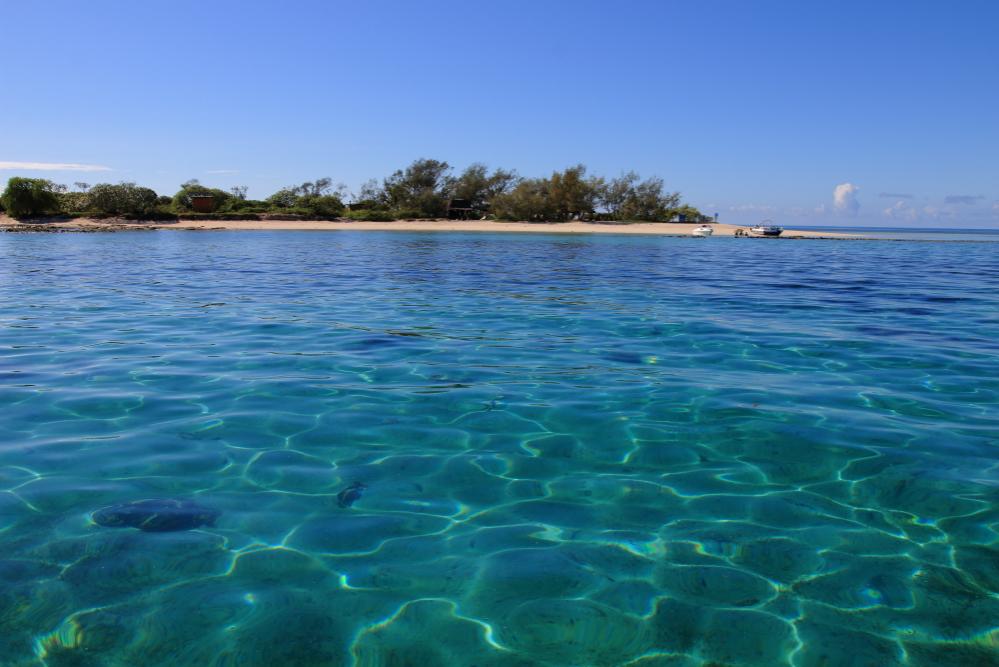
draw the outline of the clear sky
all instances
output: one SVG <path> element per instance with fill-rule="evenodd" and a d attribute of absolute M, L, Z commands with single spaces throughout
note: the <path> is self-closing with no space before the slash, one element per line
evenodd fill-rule
<path fill-rule="evenodd" d="M 476 160 L 535 176 L 583 161 L 596 174 L 613 176 L 629 169 L 662 177 L 689 202 L 727 222 L 754 222 L 767 217 L 786 224 L 999 226 L 999 3 L 994 0 L 768 1 L 659 0 L 399 1 L 67 1 L 3 2 L 0 31 L 0 175 L 40 175 L 62 183 L 135 181 L 169 195 L 190 177 L 218 187 L 248 185 L 251 197 L 264 197 L 282 186 L 327 175 L 354 188 L 423 156 L 446 160 L 459 169 Z M 72 171 L 65 167 L 105 166 L 107 171 Z"/>

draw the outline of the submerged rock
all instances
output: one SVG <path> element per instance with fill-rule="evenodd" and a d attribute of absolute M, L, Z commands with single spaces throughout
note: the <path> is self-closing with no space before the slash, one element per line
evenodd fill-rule
<path fill-rule="evenodd" d="M 338 507 L 347 508 L 353 505 L 354 502 L 361 498 L 363 491 L 368 487 L 360 482 L 354 482 L 348 487 L 337 494 Z"/>
<path fill-rule="evenodd" d="M 203 506 L 191 501 L 171 499 L 149 499 L 109 506 L 93 513 L 92 518 L 96 524 L 106 527 L 132 527 L 149 532 L 163 532 L 187 530 L 207 525 L 211 527 L 222 512 L 215 509 Z"/>

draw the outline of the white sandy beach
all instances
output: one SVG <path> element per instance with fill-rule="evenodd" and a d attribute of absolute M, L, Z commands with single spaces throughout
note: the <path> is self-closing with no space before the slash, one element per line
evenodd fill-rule
<path fill-rule="evenodd" d="M 18 231 L 33 228 L 52 231 L 113 231 L 143 228 L 187 230 L 270 230 L 293 231 L 350 231 L 479 232 L 556 233 L 579 234 L 634 234 L 676 236 L 690 236 L 697 223 L 631 223 L 585 222 L 545 223 L 469 220 L 403 220 L 388 222 L 355 221 L 263 220 L 218 221 L 214 220 L 182 220 L 174 222 L 138 222 L 134 221 L 81 219 L 45 222 L 20 222 L 0 215 L 0 227 Z M 781 238 L 862 238 L 854 235 L 838 233 L 785 229 Z M 730 224 L 712 223 L 715 237 L 735 236 L 736 230 L 748 228 Z"/>

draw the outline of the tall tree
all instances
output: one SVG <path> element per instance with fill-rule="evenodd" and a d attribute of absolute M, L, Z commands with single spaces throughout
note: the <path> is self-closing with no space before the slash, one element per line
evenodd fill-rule
<path fill-rule="evenodd" d="M 60 207 L 55 184 L 48 180 L 17 177 L 13 177 L 9 179 L 6 189 L 0 196 L 0 204 L 12 217 L 27 217 L 57 212 Z"/>
<path fill-rule="evenodd" d="M 516 172 L 498 169 L 489 174 L 486 166 L 480 163 L 474 163 L 465 169 L 453 184 L 452 193 L 454 198 L 466 200 L 470 202 L 471 207 L 480 211 L 488 211 L 493 200 L 499 196 L 505 194 L 511 190 L 519 180 Z"/>
<path fill-rule="evenodd" d="M 592 216 L 599 196 L 603 188 L 603 180 L 595 177 L 586 178 L 586 167 L 581 164 L 568 168 L 561 172 L 554 172 L 550 180 L 549 194 L 551 207 L 554 211 L 554 219 L 559 220 L 579 219 Z"/>
<path fill-rule="evenodd" d="M 612 220 L 623 220 L 666 221 L 673 217 L 673 211 L 679 203 L 680 197 L 676 192 L 666 192 L 662 178 L 654 177 L 641 181 L 637 173 L 631 171 L 608 182 L 602 192 L 602 202 Z"/>
<path fill-rule="evenodd" d="M 491 202 L 491 212 L 498 218 L 513 220 L 520 220 L 539 221 L 556 219 L 556 212 L 551 200 L 551 183 L 549 179 L 539 178 L 521 179 L 510 191 L 496 196 Z"/>
<path fill-rule="evenodd" d="M 395 210 L 406 210 L 415 212 L 422 216 L 435 217 L 445 215 L 447 208 L 447 202 L 454 183 L 450 166 L 447 162 L 430 159 L 417 159 L 404 170 L 398 170 L 383 181 L 384 195 L 389 207 Z"/>

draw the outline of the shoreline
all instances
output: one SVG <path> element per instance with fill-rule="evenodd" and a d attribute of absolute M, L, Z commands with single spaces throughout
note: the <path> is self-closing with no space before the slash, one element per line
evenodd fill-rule
<path fill-rule="evenodd" d="M 558 233 L 567 234 L 626 234 L 687 237 L 701 223 L 681 223 L 549 222 L 541 223 L 435 219 L 382 222 L 365 221 L 267 220 L 216 220 L 134 221 L 115 219 L 106 220 L 83 218 L 64 220 L 57 219 L 22 222 L 0 215 L 0 232 L 55 232 L 78 233 L 175 230 L 192 231 L 393 231 L 426 232 Z M 818 239 L 859 240 L 867 237 L 841 233 L 785 229 L 781 239 Z M 743 226 L 720 223 L 709 223 L 714 229 L 714 237 L 735 237 L 736 230 L 749 228 Z"/>

